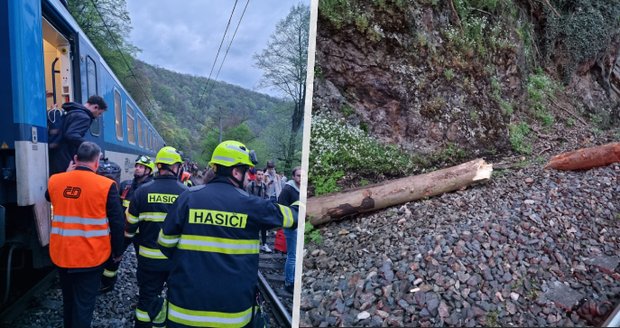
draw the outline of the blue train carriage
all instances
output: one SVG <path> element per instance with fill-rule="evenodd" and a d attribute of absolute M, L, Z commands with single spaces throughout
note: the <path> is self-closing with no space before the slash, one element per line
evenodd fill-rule
<path fill-rule="evenodd" d="M 122 179 L 132 178 L 134 160 L 138 154 L 153 155 L 163 144 L 163 140 L 123 87 L 64 6 L 59 0 L 12 0 L 0 2 L 0 72 L 4 78 L 0 90 L 0 101 L 2 113 L 0 124 L 0 271 L 9 272 L 15 267 L 10 263 L 13 252 L 22 252 L 22 257 L 36 269 L 50 265 L 48 251 L 50 220 L 50 207 L 44 196 L 48 180 L 47 111 L 55 105 L 59 106 L 68 101 L 83 103 L 90 95 L 101 95 L 108 104 L 108 110 L 92 124 L 86 138 L 99 144 L 104 151 L 104 155 L 122 167 Z"/>

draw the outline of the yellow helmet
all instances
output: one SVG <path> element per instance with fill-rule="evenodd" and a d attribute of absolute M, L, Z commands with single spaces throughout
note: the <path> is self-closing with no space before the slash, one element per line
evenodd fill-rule
<path fill-rule="evenodd" d="M 183 163 L 182 158 L 178 151 L 174 148 L 169 146 L 164 146 L 166 147 L 161 148 L 157 154 L 156 156 L 155 163 L 157 164 L 162 163 L 160 164 L 165 164 L 172 165 L 178 163 Z"/>
<path fill-rule="evenodd" d="M 240 165 L 246 165 L 253 167 L 256 163 L 256 157 L 253 151 L 248 150 L 246 146 L 237 141 L 228 140 L 221 143 L 217 146 L 213 152 L 211 160 L 208 164 L 213 165 L 217 164 L 222 166 L 229 167 Z"/>
<path fill-rule="evenodd" d="M 154 163 L 149 156 L 143 155 L 141 155 L 136 159 L 135 164 L 140 164 L 148 168 L 150 168 L 152 174 L 153 171 L 154 173 L 155 168 L 155 164 Z"/>

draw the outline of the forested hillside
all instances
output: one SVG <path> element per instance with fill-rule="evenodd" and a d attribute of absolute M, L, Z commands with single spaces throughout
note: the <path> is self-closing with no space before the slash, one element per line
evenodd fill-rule
<path fill-rule="evenodd" d="M 132 94 L 167 142 L 191 155 L 195 159 L 205 163 L 219 137 L 220 119 L 224 138 L 237 138 L 257 149 L 263 163 L 267 158 L 278 157 L 274 136 L 276 131 L 283 128 L 288 122 L 288 112 L 293 104 L 289 102 L 223 82 L 212 82 L 207 85 L 207 78 L 177 73 L 136 60 L 133 70 L 141 83 L 139 87 L 131 83 L 126 83 Z M 143 89 L 151 100 L 145 99 L 145 94 Z"/>
<path fill-rule="evenodd" d="M 139 49 L 125 39 L 131 30 L 131 22 L 124 0 L 98 0 L 88 1 L 68 0 L 68 7 L 75 19 L 106 60 L 114 72 L 168 144 L 181 150 L 193 160 L 205 166 L 219 140 L 237 139 L 257 151 L 260 166 L 270 159 L 276 160 L 284 172 L 300 163 L 301 153 L 301 135 L 298 131 L 301 124 L 300 105 L 304 102 L 300 96 L 279 99 L 220 81 L 209 80 L 204 77 L 181 74 L 147 64 L 136 59 Z M 287 55 L 286 49 L 278 48 L 277 41 L 260 56 L 261 60 L 258 66 L 276 76 L 281 76 L 279 69 L 287 69 L 277 57 Z M 282 33 L 291 33 L 286 29 L 305 25 L 304 48 L 307 43 L 307 17 L 305 20 L 291 19 L 279 23 L 278 30 Z M 296 62 L 303 67 L 296 80 L 305 81 L 305 57 L 301 56 Z M 291 18 L 295 12 L 309 16 L 309 8 L 302 6 L 291 11 Z M 273 86 L 267 79 L 263 86 Z M 281 65 L 272 66 L 275 61 Z M 305 84 L 299 89 L 305 91 Z M 272 57 L 270 50 L 276 52 Z"/>

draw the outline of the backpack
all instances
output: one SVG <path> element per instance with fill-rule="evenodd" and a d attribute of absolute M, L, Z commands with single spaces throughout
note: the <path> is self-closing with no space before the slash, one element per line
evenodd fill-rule
<path fill-rule="evenodd" d="M 96 173 L 111 179 L 116 183 L 117 188 L 121 188 L 120 187 L 121 167 L 117 163 L 109 161 L 106 157 L 99 160 L 99 166 Z"/>
<path fill-rule="evenodd" d="M 63 109 L 55 106 L 47 112 L 48 141 L 49 148 L 50 150 L 58 148 L 63 138 L 64 121 L 67 114 L 67 112 Z"/>

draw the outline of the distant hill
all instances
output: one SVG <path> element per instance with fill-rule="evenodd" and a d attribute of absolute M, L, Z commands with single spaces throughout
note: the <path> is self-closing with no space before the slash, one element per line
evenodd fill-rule
<path fill-rule="evenodd" d="M 246 140 L 240 140 L 262 150 L 261 159 L 276 158 L 275 150 L 270 150 L 271 146 L 266 134 L 268 128 L 276 122 L 287 123 L 292 103 L 260 93 L 248 90 L 238 86 L 218 81 L 211 81 L 207 87 L 208 78 L 173 72 L 135 59 L 133 71 L 137 77 L 137 81 L 131 77 L 125 79 L 124 83 L 136 101 L 161 134 L 167 144 L 178 148 L 204 164 L 210 156 L 210 150 L 204 148 L 205 139 L 209 133 L 219 135 L 220 113 L 222 118 L 222 127 L 225 132 L 242 124 L 250 130 L 243 135 Z M 272 130 L 278 128 L 271 126 Z"/>

